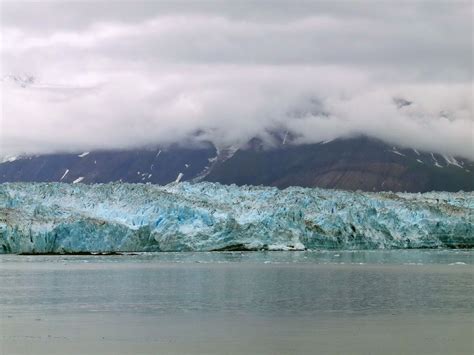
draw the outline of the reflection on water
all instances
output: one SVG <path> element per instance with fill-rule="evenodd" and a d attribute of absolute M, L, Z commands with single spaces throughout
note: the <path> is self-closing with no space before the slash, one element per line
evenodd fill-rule
<path fill-rule="evenodd" d="M 0 255 L 0 261 L 5 269 L 9 263 L 26 263 L 30 262 L 39 263 L 45 262 L 49 265 L 56 263 L 85 263 L 89 262 L 98 263 L 207 263 L 230 263 L 234 262 L 243 263 L 299 263 L 322 264 L 403 264 L 407 265 L 416 264 L 474 264 L 474 250 L 467 249 L 455 250 L 444 249 L 436 250 L 427 249 L 423 250 L 412 249 L 414 250 L 389 250 L 317 251 L 263 252 L 161 252 L 139 253 L 127 253 L 123 255 L 63 256 L 44 256 L 40 255 L 32 256 Z"/>
<path fill-rule="evenodd" d="M 390 312 L 472 312 L 474 286 L 472 276 L 472 251 L 408 251 L 372 252 L 357 252 L 219 253 L 170 253 L 116 256 L 1 256 L 0 295 L 0 307 L 7 312 L 96 312 L 122 312 L 168 314 L 190 313 L 259 314 L 287 314 L 307 316 L 325 313 L 341 313 L 372 314 Z"/>
<path fill-rule="evenodd" d="M 316 353 L 327 354 L 469 354 L 473 354 L 472 331 L 474 325 L 473 296 L 474 292 L 472 251 L 398 251 L 234 253 L 166 253 L 114 256 L 0 256 L 0 353 L 9 354 L 208 354 L 312 354 Z"/>

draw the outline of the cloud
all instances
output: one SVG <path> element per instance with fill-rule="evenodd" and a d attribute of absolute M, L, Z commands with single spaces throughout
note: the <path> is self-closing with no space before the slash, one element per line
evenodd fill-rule
<path fill-rule="evenodd" d="M 211 140 L 219 145 L 243 144 L 252 137 L 268 138 L 267 131 L 291 131 L 297 139 L 295 143 L 308 143 L 356 134 L 368 134 L 399 145 L 474 158 L 473 139 L 472 74 L 472 6 L 470 2 L 438 3 L 428 7 L 425 2 L 393 3 L 364 1 L 358 4 L 302 3 L 298 6 L 284 2 L 270 8 L 249 3 L 239 6 L 217 1 L 199 6 L 168 3 L 143 2 L 141 7 L 129 2 L 118 2 L 106 8 L 98 1 L 92 9 L 89 3 L 72 3 L 66 7 L 56 3 L 2 4 L 1 75 L 28 73 L 35 76 L 36 82 L 23 86 L 7 78 L 1 85 L 0 154 L 33 153 L 133 147 L 197 140 Z M 408 100 L 410 105 L 398 107 L 394 99 Z"/>

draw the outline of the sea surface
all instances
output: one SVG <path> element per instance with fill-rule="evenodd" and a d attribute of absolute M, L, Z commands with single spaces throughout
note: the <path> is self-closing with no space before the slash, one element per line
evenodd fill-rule
<path fill-rule="evenodd" d="M 0 354 L 344 354 L 474 354 L 474 250 L 400 250 L 393 251 L 240 252 L 184 253 L 144 253 L 109 256 L 32 256 L 0 255 Z"/>

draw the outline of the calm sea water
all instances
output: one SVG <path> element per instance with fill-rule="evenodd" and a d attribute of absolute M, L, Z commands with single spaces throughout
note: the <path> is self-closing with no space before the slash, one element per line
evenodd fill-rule
<path fill-rule="evenodd" d="M 191 253 L 160 253 L 114 256 L 0 256 L 0 354 L 402 354 L 470 354 L 474 352 L 474 252 L 467 250 L 410 251 L 267 252 Z"/>

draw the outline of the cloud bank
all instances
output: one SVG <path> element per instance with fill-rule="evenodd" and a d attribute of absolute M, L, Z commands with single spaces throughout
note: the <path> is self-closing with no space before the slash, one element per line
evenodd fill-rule
<path fill-rule="evenodd" d="M 294 144 L 307 143 L 360 134 L 373 136 L 394 144 L 474 159 L 473 132 L 472 20 L 473 8 L 471 1 L 405 2 L 368 1 L 354 2 L 292 2 L 235 4 L 222 1 L 193 3 L 179 2 L 1 2 L 1 84 L 0 155 L 138 147 L 169 143 L 211 140 L 219 146 L 243 144 L 253 137 L 269 138 L 269 132 L 290 131 L 295 138 Z M 26 74 L 33 76 L 35 80 L 27 80 Z"/>

